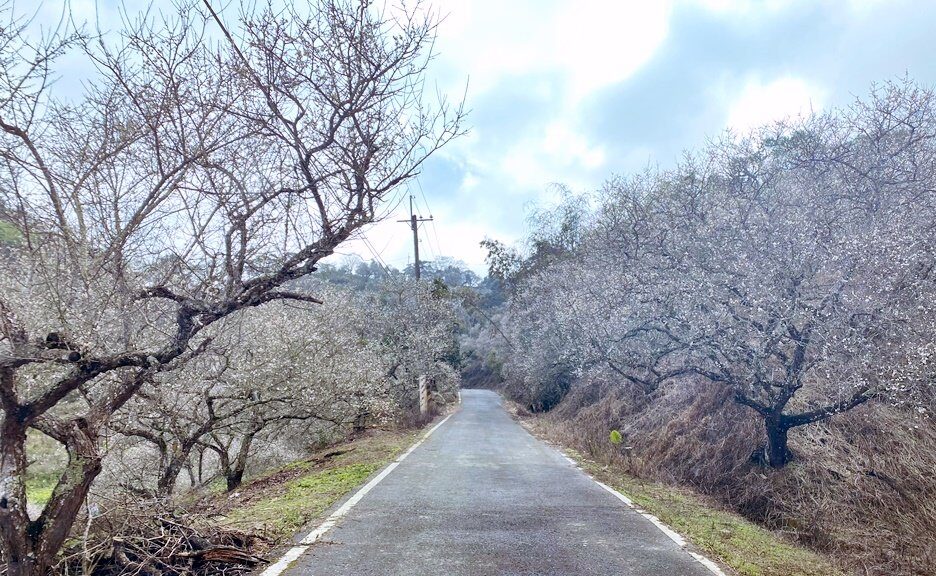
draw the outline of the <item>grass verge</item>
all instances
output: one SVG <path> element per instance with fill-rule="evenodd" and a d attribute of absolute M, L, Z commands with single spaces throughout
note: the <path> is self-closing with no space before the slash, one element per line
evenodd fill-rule
<path fill-rule="evenodd" d="M 829 559 L 791 541 L 780 534 L 766 529 L 688 489 L 632 477 L 616 466 L 601 464 L 574 450 L 561 446 L 564 452 L 578 463 L 587 473 L 629 497 L 637 506 L 652 514 L 680 534 L 699 551 L 736 574 L 746 576 L 841 576 L 845 573 Z M 553 442 L 547 430 L 548 424 L 534 417 L 522 418 L 526 428 L 538 436 Z"/>
<path fill-rule="evenodd" d="M 36 506 L 43 506 L 51 498 L 52 492 L 67 464 L 67 455 L 62 447 L 54 440 L 35 430 L 29 430 L 27 436 L 26 452 L 31 462 L 27 469 L 25 478 L 27 502 Z"/>
<path fill-rule="evenodd" d="M 258 535 L 270 545 L 280 544 L 290 538 L 303 527 L 318 519 L 337 501 L 363 483 L 367 478 L 390 462 L 400 453 L 417 440 L 422 431 L 392 432 L 380 431 L 331 448 L 303 460 L 291 463 L 255 479 L 233 493 L 212 495 L 208 503 L 219 527 Z"/>

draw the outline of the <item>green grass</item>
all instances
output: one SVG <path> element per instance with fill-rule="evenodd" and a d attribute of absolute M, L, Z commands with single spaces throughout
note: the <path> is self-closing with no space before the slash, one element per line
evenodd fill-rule
<path fill-rule="evenodd" d="M 21 236 L 17 229 L 11 223 L 0 220 L 0 245 L 7 244 L 16 244 L 21 240 Z"/>
<path fill-rule="evenodd" d="M 398 454 L 416 440 L 418 433 L 397 433 L 381 432 L 338 447 L 350 451 L 339 456 L 322 461 L 314 459 L 294 462 L 265 474 L 244 486 L 234 506 L 224 512 L 220 524 L 226 528 L 261 534 L 273 541 L 281 541 L 292 536 L 304 526 L 321 517 L 338 500 L 365 482 L 367 478 L 387 464 Z"/>
<path fill-rule="evenodd" d="M 294 533 L 311 520 L 320 515 L 339 498 L 360 484 L 377 469 L 378 465 L 356 464 L 308 474 L 286 484 L 285 493 L 234 511 L 227 518 L 225 525 L 242 529 L 260 526 L 266 532 L 272 532 L 279 537 Z"/>
<path fill-rule="evenodd" d="M 25 479 L 27 500 L 31 504 L 42 506 L 51 498 L 52 492 L 67 463 L 67 455 L 62 447 L 53 439 L 35 430 L 29 430 L 27 437 L 26 449 L 27 457 L 31 463 L 28 467 Z"/>
<path fill-rule="evenodd" d="M 569 451 L 569 455 L 578 461 L 584 470 L 626 495 L 638 506 L 651 513 L 683 536 L 706 555 L 728 566 L 738 574 L 746 576 L 834 576 L 844 574 L 825 558 L 732 512 L 723 510 L 708 502 L 702 497 L 687 490 L 658 483 L 636 479 L 611 468 L 586 459 L 579 454 Z"/>
<path fill-rule="evenodd" d="M 59 474 L 51 473 L 33 475 L 27 474 L 26 485 L 26 491 L 27 501 L 32 504 L 43 505 L 51 498 L 53 490 L 60 476 Z"/>

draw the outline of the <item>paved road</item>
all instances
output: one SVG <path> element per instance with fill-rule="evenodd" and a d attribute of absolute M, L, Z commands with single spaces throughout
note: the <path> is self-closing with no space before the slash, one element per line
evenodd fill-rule
<path fill-rule="evenodd" d="M 551 448 L 531 436 L 505 413 L 498 396 L 492 392 L 465 390 L 461 409 L 360 501 L 339 523 L 298 559 L 287 575 L 368 575 L 444 576 L 480 575 L 624 575 L 712 576 L 710 572 L 648 521 L 592 481 Z"/>

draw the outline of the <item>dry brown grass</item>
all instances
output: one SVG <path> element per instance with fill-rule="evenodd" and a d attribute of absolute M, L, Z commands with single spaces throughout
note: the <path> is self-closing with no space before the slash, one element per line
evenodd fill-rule
<path fill-rule="evenodd" d="M 797 458 L 782 470 L 765 469 L 750 458 L 764 439 L 758 422 L 749 411 L 733 403 L 728 392 L 710 383 L 682 382 L 647 397 L 641 392 L 626 389 L 593 373 L 580 380 L 561 404 L 545 417 L 559 442 L 580 449 L 599 461 L 612 462 L 634 476 L 690 486 L 769 528 L 781 530 L 804 544 L 834 556 L 857 575 L 936 575 L 936 426 L 931 418 L 880 404 L 870 404 L 822 423 L 791 431 L 791 446 Z M 620 447 L 612 445 L 608 438 L 611 429 L 619 429 L 625 439 Z"/>

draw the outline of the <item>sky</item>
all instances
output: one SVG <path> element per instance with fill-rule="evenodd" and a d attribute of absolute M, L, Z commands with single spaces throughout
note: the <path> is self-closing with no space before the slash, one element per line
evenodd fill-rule
<path fill-rule="evenodd" d="M 438 56 L 430 72 L 443 90 L 456 99 L 467 90 L 470 133 L 429 160 L 413 190 L 422 216 L 431 213 L 435 220 L 421 229 L 421 256 L 446 255 L 462 260 L 478 272 L 484 272 L 484 252 L 478 244 L 485 236 L 511 243 L 522 239 L 531 207 L 556 201 L 556 183 L 578 192 L 596 191 L 609 176 L 674 165 L 683 151 L 697 149 L 727 129 L 742 133 L 771 121 L 852 103 L 875 83 L 907 76 L 928 87 L 936 84 L 933 33 L 936 28 L 936 0 L 644 0 L 640 1 L 446 0 L 433 4 L 445 17 L 439 29 Z M 403 266 L 412 260 L 412 237 L 406 225 L 395 221 L 406 216 L 404 205 L 396 216 L 366 232 L 372 246 L 390 265 Z M 369 249 L 353 248 L 367 259 Z"/>
<path fill-rule="evenodd" d="M 429 158 L 418 179 L 409 185 L 418 215 L 434 219 L 420 226 L 420 257 L 427 261 L 444 255 L 463 261 L 478 273 L 486 271 L 480 241 L 489 237 L 510 243 L 522 240 L 531 207 L 556 201 L 558 183 L 576 192 L 595 191 L 609 176 L 674 165 L 683 151 L 697 149 L 727 129 L 742 133 L 770 121 L 846 105 L 868 93 L 872 83 L 909 77 L 926 86 L 936 86 L 936 62 L 931 31 L 936 30 L 936 0 L 433 0 L 430 7 L 442 17 L 435 48 L 437 55 L 428 72 L 429 84 L 452 100 L 466 99 L 468 134 Z M 367 239 L 350 242 L 341 252 L 401 268 L 412 262 L 412 232 L 401 220 L 410 216 L 406 202 L 363 233 Z M 73 0 L 73 6 L 93 11 L 94 0 Z"/>

